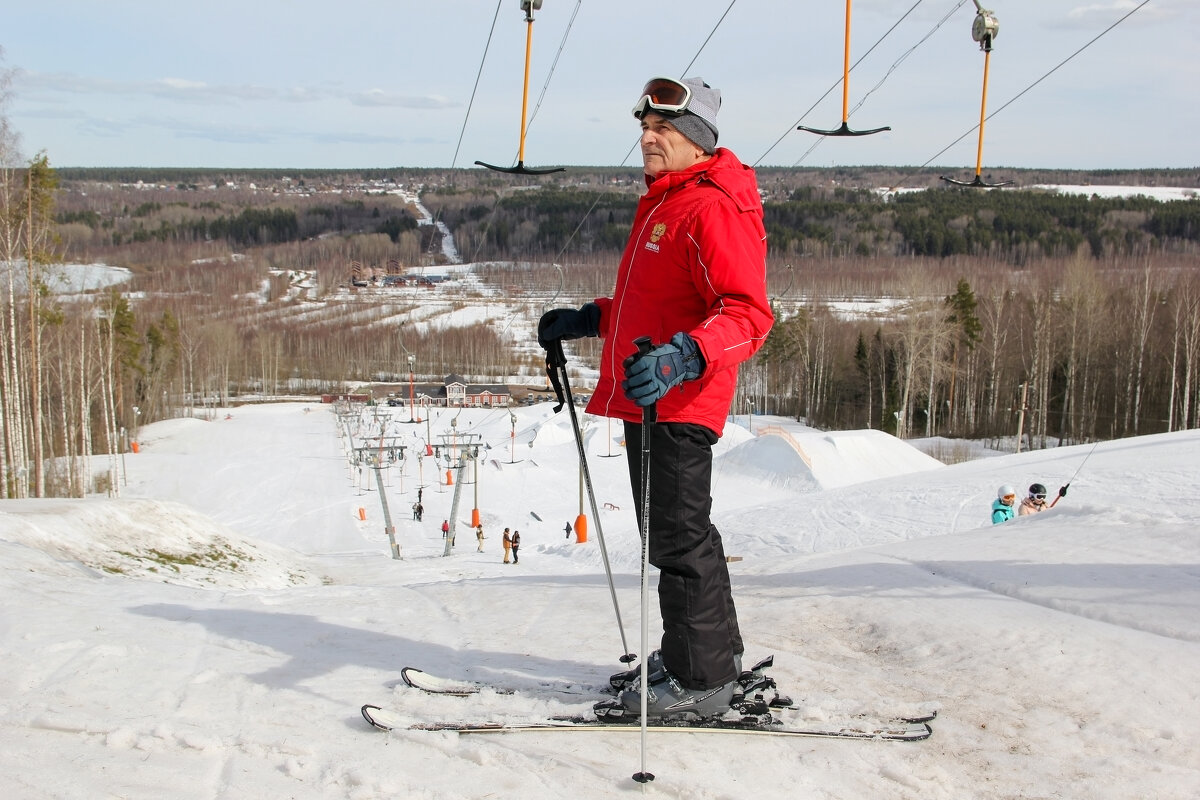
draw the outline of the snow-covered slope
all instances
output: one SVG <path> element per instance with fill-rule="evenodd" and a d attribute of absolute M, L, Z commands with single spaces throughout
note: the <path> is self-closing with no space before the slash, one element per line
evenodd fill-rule
<path fill-rule="evenodd" d="M 357 707 L 373 701 L 416 719 L 516 719 L 588 708 L 588 698 L 485 694 L 467 699 L 423 696 L 398 684 L 399 669 L 409 663 L 449 676 L 531 686 L 543 678 L 603 684 L 623 649 L 595 540 L 602 526 L 629 641 L 638 639 L 638 545 L 624 460 L 606 420 L 586 420 L 587 451 L 601 512 L 585 545 L 564 537 L 564 525 L 580 513 L 579 476 L 569 419 L 546 404 L 516 410 L 515 438 L 507 410 L 443 412 L 416 426 L 363 414 L 344 437 L 331 408 L 313 403 L 239 408 L 212 421 L 176 420 L 142 428 L 119 500 L 0 502 L 0 654 L 0 794 L 13 798 L 416 797 L 610 798 L 631 791 L 640 765 L 637 735 L 535 734 L 478 738 L 423 732 L 383 734 L 365 726 Z M 940 465 L 880 432 L 821 433 L 778 419 L 737 419 L 717 448 L 714 514 L 726 542 L 749 659 L 776 654 L 775 677 L 813 722 L 864 710 L 938 708 L 934 737 L 920 745 L 650 735 L 647 767 L 659 777 L 644 791 L 669 798 L 1191 798 L 1200 794 L 1200 575 L 1198 431 Z M 987 514 L 996 485 L 1071 484 L 1068 496 L 1050 512 L 992 527 Z M 381 432 L 405 446 L 405 460 L 381 473 L 402 559 L 391 559 L 374 472 L 349 465 L 345 452 Z M 438 445 L 465 431 L 485 443 L 479 469 L 445 485 L 445 463 L 421 454 L 428 434 Z M 519 566 L 501 564 L 500 530 L 519 528 L 525 545 Z M 440 529 L 458 488 L 457 544 L 446 558 Z M 481 553 L 468 527 L 477 506 L 488 537 Z M 426 511 L 423 523 L 410 519 L 419 486 Z"/>

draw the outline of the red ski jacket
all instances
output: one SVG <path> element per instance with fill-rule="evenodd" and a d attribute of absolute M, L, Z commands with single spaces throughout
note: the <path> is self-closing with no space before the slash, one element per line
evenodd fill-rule
<path fill-rule="evenodd" d="M 639 202 L 631 234 L 619 267 L 613 297 L 595 299 L 601 310 L 599 331 L 603 341 L 599 380 L 586 411 L 637 423 L 642 420 L 642 409 L 625 397 L 620 385 L 624 377 L 623 361 L 636 351 L 635 339 L 648 335 L 656 346 L 668 342 L 675 333 L 685 331 L 697 342 L 707 365 L 701 377 L 672 388 L 657 404 L 658 421 L 698 423 L 721 435 L 735 392 L 738 365 L 759 350 L 774 321 L 767 297 L 765 273 L 766 244 L 762 207 L 754 171 L 725 148 L 718 148 L 713 158 L 682 171 L 661 173 L 654 181 L 647 178 L 648 190 Z"/>

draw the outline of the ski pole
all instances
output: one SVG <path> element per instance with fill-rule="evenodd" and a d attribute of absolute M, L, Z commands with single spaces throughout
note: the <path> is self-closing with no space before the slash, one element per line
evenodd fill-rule
<path fill-rule="evenodd" d="M 646 770 L 648 721 L 648 667 L 649 655 L 648 631 L 649 581 L 648 577 L 650 522 L 650 446 L 651 426 L 657 422 L 656 403 L 643 407 L 642 417 L 640 474 L 641 484 L 641 537 L 642 541 L 641 566 L 641 651 L 644 655 L 640 665 L 640 702 L 641 770 L 632 776 L 635 781 L 643 784 L 654 780 L 654 775 Z M 640 337 L 635 340 L 639 355 L 648 354 L 653 347 L 651 337 Z"/>
<path fill-rule="evenodd" d="M 548 375 L 559 399 L 559 405 L 554 409 L 555 413 L 559 412 L 564 404 L 569 407 L 574 437 L 589 500 L 596 527 L 597 538 L 606 574 L 624 653 L 619 660 L 627 664 L 636 658 L 628 646 L 603 533 L 581 431 L 577 418 L 566 367 L 566 359 L 561 340 L 555 340 L 547 350 L 546 362 Z"/>
<path fill-rule="evenodd" d="M 1065 496 L 1065 491 L 1076 478 L 1100 442 L 1101 441 L 1097 440 L 1087 454 L 1068 482 L 1061 487 L 1059 496 L 1048 506 L 1052 508 L 1057 504 L 1058 500 Z"/>

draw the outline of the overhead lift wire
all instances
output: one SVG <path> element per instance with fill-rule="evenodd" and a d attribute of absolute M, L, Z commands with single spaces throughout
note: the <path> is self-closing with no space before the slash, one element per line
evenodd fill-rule
<path fill-rule="evenodd" d="M 707 46 L 716 32 L 736 3 L 736 0 L 731 0 L 730 4 L 717 21 L 708 35 L 695 54 L 692 59 L 684 69 L 680 77 L 685 77 L 688 70 L 690 70 L 703 51 Z"/>
<path fill-rule="evenodd" d="M 1138 11 L 1151 1 L 1144 0 L 1141 3 L 1114 22 L 1065 59 L 1055 66 L 994 111 L 987 115 L 985 122 L 990 120 L 1077 56 Z M 980 128 L 977 123 L 917 168 L 924 168 L 972 133 Z"/>
<path fill-rule="evenodd" d="M 451 165 L 451 169 L 455 168 L 459 152 L 481 78 L 482 72 L 494 33 L 503 0 L 498 0 L 492 23 L 480 62 L 475 81 L 472 90 Z"/>
<path fill-rule="evenodd" d="M 687 71 L 692 68 L 738 0 L 731 0 L 730 4 L 715 23 L 707 36 L 683 71 L 681 77 L 686 76 Z M 581 229 L 592 212 L 598 204 L 601 197 L 599 191 L 594 201 L 584 213 L 576 227 L 569 236 L 556 256 L 555 261 L 561 261 L 567 248 Z M 623 157 L 619 166 L 623 166 L 638 146 L 640 135 Z"/>
<path fill-rule="evenodd" d="M 497 0 L 497 5 L 473 86 L 450 167 L 451 171 L 455 168 L 459 153 L 481 78 L 483 67 L 488 54 L 503 0 Z M 435 230 L 441 218 L 440 208 L 433 217 L 432 224 Z M 431 253 L 434 239 L 430 236 Z M 479 254 L 477 249 L 475 255 Z"/>

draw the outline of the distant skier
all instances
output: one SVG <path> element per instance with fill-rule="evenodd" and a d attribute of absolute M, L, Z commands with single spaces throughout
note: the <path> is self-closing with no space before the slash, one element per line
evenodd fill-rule
<path fill-rule="evenodd" d="M 481 524 L 477 526 L 476 532 L 478 544 L 478 552 L 483 552 L 484 548 L 484 541 L 485 537 L 482 525 Z"/>
<path fill-rule="evenodd" d="M 1013 519 L 1015 515 L 1014 505 L 1016 497 L 1014 488 L 1010 485 L 1005 484 L 998 489 L 997 498 L 992 505 L 992 524 L 998 524 Z"/>
<path fill-rule="evenodd" d="M 1034 483 L 1029 488 L 1029 494 L 1020 504 L 1018 511 L 1019 515 L 1023 516 L 1037 513 L 1054 507 L 1061 498 L 1066 496 L 1068 486 L 1060 487 L 1058 494 L 1051 503 L 1046 504 L 1047 491 L 1045 486 L 1040 483 Z"/>
<path fill-rule="evenodd" d="M 503 540 L 504 556 L 503 563 L 507 564 L 511 562 L 512 540 L 510 529 L 506 527 L 503 532 Z"/>
<path fill-rule="evenodd" d="M 519 562 L 518 552 L 520 544 L 520 536 L 519 531 L 514 531 L 511 538 L 511 548 L 514 564 Z"/>

